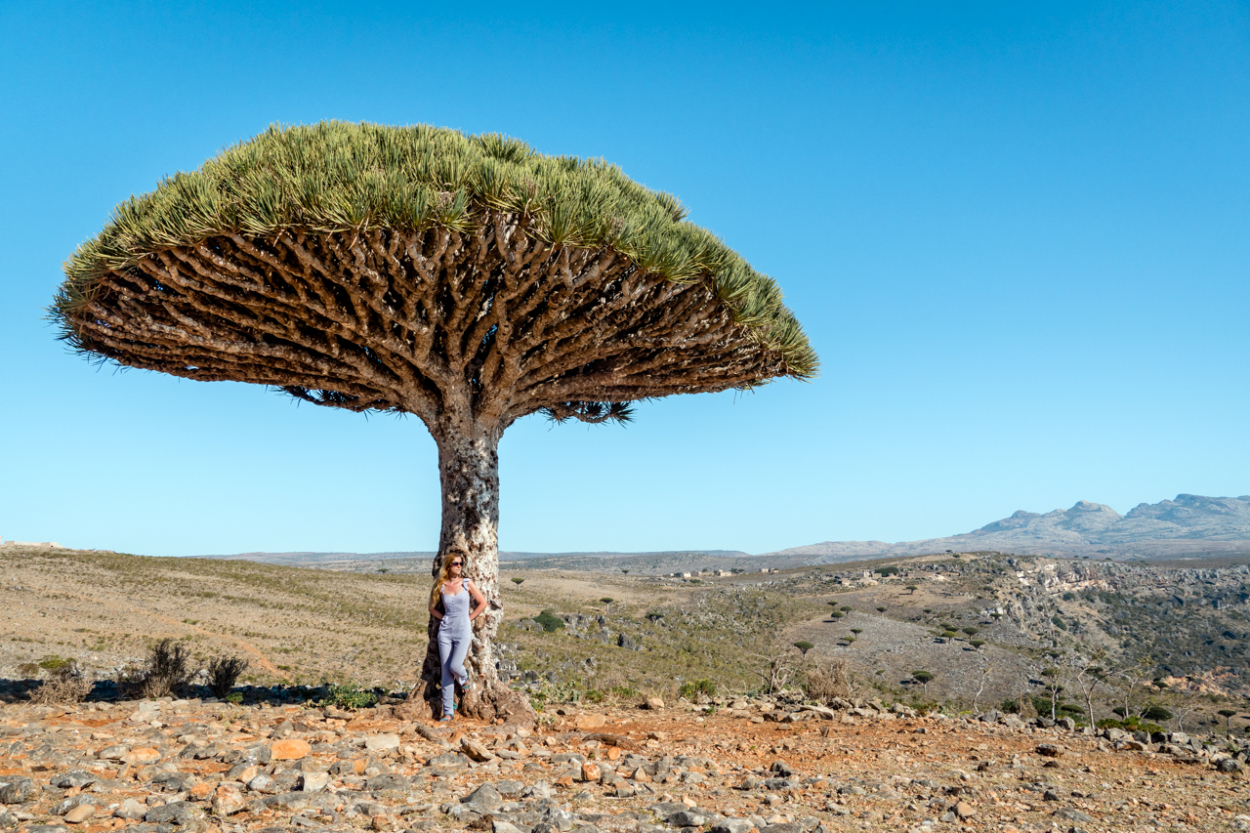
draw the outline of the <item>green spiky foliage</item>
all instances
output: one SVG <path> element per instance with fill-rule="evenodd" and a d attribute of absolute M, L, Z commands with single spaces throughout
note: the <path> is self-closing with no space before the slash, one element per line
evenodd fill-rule
<path fill-rule="evenodd" d="M 162 180 L 154 191 L 119 204 L 103 231 L 80 246 L 66 264 L 66 278 L 51 312 L 74 347 L 128 364 L 126 356 L 93 340 L 80 326 L 108 279 L 163 251 L 192 247 L 211 239 L 238 234 L 253 240 L 293 230 L 356 233 L 387 229 L 418 232 L 439 226 L 466 234 L 479 225 L 490 208 L 527 217 L 527 232 L 556 245 L 593 249 L 608 247 L 632 260 L 639 269 L 675 283 L 704 282 L 749 338 L 780 357 L 773 374 L 804 379 L 814 377 L 819 363 L 797 320 L 783 304 L 780 288 L 707 231 L 684 220 L 685 210 L 673 195 L 652 191 L 627 178 L 620 168 L 602 161 L 539 154 L 523 143 L 494 133 L 471 137 L 450 129 L 327 122 L 307 126 L 277 127 L 226 150 L 194 172 L 181 172 Z M 605 405 L 574 403 L 549 415 L 599 421 L 628 414 Z M 767 380 L 762 378 L 737 385 L 745 388 Z"/>

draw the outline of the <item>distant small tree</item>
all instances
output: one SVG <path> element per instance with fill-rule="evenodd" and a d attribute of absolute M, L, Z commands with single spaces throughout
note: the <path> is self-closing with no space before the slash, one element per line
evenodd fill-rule
<path fill-rule="evenodd" d="M 913 584 L 911 585 L 907 585 L 905 589 L 909 590 L 909 595 L 914 595 L 919 586 Z"/>
<path fill-rule="evenodd" d="M 923 613 L 927 615 L 933 613 L 932 609 L 928 608 L 926 608 L 922 610 Z"/>
<path fill-rule="evenodd" d="M 815 647 L 813 643 L 806 641 L 800 641 L 793 643 L 793 646 L 800 650 L 805 657 L 808 651 Z"/>
<path fill-rule="evenodd" d="M 862 629 L 860 628 L 850 628 L 851 632 L 857 636 L 861 633 L 862 633 Z"/>
<path fill-rule="evenodd" d="M 847 613 L 851 612 L 854 608 L 848 605 L 844 605 L 839 608 L 843 613 Z"/>
<path fill-rule="evenodd" d="M 969 641 L 969 645 L 975 649 L 979 650 L 980 647 L 987 643 L 983 640 L 974 640 Z"/>
<path fill-rule="evenodd" d="M 631 571 L 627 568 L 622 568 L 621 572 L 624 574 L 627 574 Z"/>
<path fill-rule="evenodd" d="M 1098 686 L 1106 681 L 1109 672 L 1099 664 L 1105 659 L 1105 651 L 1099 650 L 1094 656 L 1079 669 L 1074 677 L 1075 682 L 1082 694 L 1086 708 L 1086 716 L 1091 726 L 1097 723 L 1093 700 L 1095 691 Z"/>
<path fill-rule="evenodd" d="M 911 678 L 922 685 L 925 696 L 927 697 L 927 686 L 935 677 L 934 673 L 924 670 L 912 671 Z"/>
<path fill-rule="evenodd" d="M 1231 732 L 1231 718 L 1237 714 L 1237 711 L 1232 709 L 1222 709 L 1217 712 L 1217 714 L 1226 718 L 1226 732 Z"/>
<path fill-rule="evenodd" d="M 1057 719 L 1058 699 L 1059 695 L 1064 689 L 1060 682 L 1062 675 L 1060 669 L 1053 667 L 1048 667 L 1041 672 L 1041 675 L 1046 678 L 1046 682 L 1047 688 L 1050 693 L 1050 698 L 1051 720 Z"/>
<path fill-rule="evenodd" d="M 969 637 L 977 635 L 980 631 L 974 627 L 965 627 L 961 629 L 963 633 L 969 636 Z"/>
<path fill-rule="evenodd" d="M 526 579 L 518 577 L 514 577 L 510 580 L 519 587 Z"/>
<path fill-rule="evenodd" d="M 599 601 L 605 604 L 605 614 L 610 614 L 610 606 L 615 600 L 611 597 L 602 597 Z"/>
<path fill-rule="evenodd" d="M 881 613 L 885 612 L 887 608 L 884 606 L 879 606 L 877 607 L 876 608 L 877 612 Z"/>

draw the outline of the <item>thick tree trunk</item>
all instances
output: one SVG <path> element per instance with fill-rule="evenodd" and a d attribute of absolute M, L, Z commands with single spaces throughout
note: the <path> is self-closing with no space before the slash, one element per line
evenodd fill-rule
<path fill-rule="evenodd" d="M 500 432 L 483 429 L 465 421 L 454 421 L 431 428 L 439 447 L 439 467 L 442 492 L 442 522 L 438 552 L 431 573 L 438 576 L 442 554 L 455 547 L 469 552 L 468 575 L 487 599 L 487 608 L 474 622 L 474 634 L 465 666 L 475 688 L 460 700 L 458 712 L 482 720 L 532 724 L 537 718 L 526 697 L 511 690 L 498 676 L 492 648 L 503 613 L 499 586 L 498 555 L 499 482 L 497 446 Z M 434 715 L 441 715 L 441 672 L 437 638 L 437 621 L 431 616 L 427 630 L 429 641 L 417 693 L 423 694 Z"/>

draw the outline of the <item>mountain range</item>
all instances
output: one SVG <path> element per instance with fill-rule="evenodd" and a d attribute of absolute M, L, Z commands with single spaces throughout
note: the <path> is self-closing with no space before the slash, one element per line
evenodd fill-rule
<path fill-rule="evenodd" d="M 1181 493 L 1174 499 L 1152 504 L 1142 503 L 1123 516 L 1109 506 L 1082 500 L 1066 511 L 1059 509 L 1043 514 L 1021 510 L 971 532 L 946 537 L 907 542 L 855 541 L 827 542 L 788 549 L 770 555 L 814 557 L 823 561 L 879 555 L 909 555 L 990 550 L 1026 554 L 1150 559 L 1250 553 L 1250 494 L 1237 497 L 1208 497 Z"/>
<path fill-rule="evenodd" d="M 740 551 L 679 551 L 644 553 L 594 552 L 563 553 L 501 552 L 499 560 L 529 567 L 592 570 L 632 569 L 644 574 L 703 567 L 709 569 L 784 567 L 830 563 L 883 556 L 985 551 L 1058 556 L 1149 560 L 1250 555 L 1250 495 L 1215 498 L 1181 493 L 1173 500 L 1140 504 L 1123 516 L 1109 506 L 1081 500 L 1071 508 L 1039 514 L 1022 510 L 970 532 L 946 537 L 895 543 L 879 541 L 828 541 L 754 556 Z M 354 570 L 393 569 L 398 572 L 427 571 L 433 552 L 350 553 L 281 552 L 204 557 L 249 560 L 288 565 Z"/>

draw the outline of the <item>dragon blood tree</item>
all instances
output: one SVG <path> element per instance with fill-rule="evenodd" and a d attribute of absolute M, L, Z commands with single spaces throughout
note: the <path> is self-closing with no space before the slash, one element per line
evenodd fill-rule
<path fill-rule="evenodd" d="M 440 552 L 457 545 L 471 553 L 471 574 L 489 601 L 468 658 L 469 672 L 482 678 L 461 707 L 473 717 L 525 719 L 529 703 L 499 681 L 490 649 L 502 615 L 497 562 L 498 442 L 509 424 L 532 413 L 593 423 L 628 420 L 630 402 L 673 394 L 751 388 L 779 376 L 807 379 L 816 373 L 817 359 L 774 281 L 757 273 L 709 232 L 684 221 L 684 211 L 672 196 L 647 190 L 607 163 L 541 155 L 519 142 L 496 135 L 470 136 L 444 129 L 330 122 L 270 131 L 226 150 L 196 171 L 164 179 L 153 192 L 120 204 L 104 230 L 73 253 L 52 312 L 71 346 L 99 358 L 196 380 L 250 382 L 278 388 L 301 400 L 338 409 L 414 413 L 437 442 L 442 495 Z M 439 680 L 436 642 L 432 638 L 422 673 L 431 701 Z"/>

